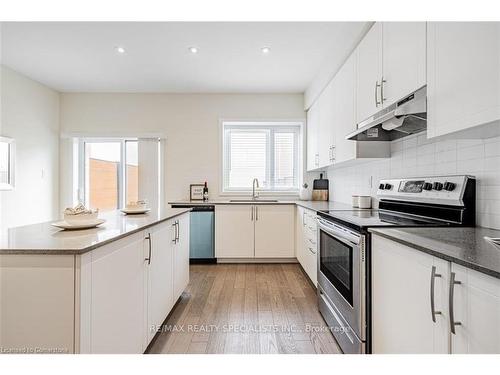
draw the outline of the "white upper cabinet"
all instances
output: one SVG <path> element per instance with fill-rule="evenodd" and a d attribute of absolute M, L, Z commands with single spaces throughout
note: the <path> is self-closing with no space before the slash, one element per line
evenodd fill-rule
<path fill-rule="evenodd" d="M 356 51 L 358 56 L 357 69 L 357 123 L 362 122 L 380 110 L 396 102 L 426 84 L 426 29 L 425 22 L 389 22 L 385 23 L 375 23 L 365 37 L 360 43 Z"/>
<path fill-rule="evenodd" d="M 426 22 L 383 22 L 383 80 L 382 103 L 384 107 L 393 104 L 412 92 L 426 84 Z"/>
<path fill-rule="evenodd" d="M 500 119 L 500 22 L 429 22 L 427 26 L 427 67 L 428 137 L 435 137 L 487 123 Z"/>
<path fill-rule="evenodd" d="M 339 163 L 356 158 L 356 154 L 357 142 L 344 139 L 347 135 L 356 129 L 356 71 L 356 54 L 352 54 L 339 71 L 334 79 L 335 90 L 334 119 L 334 136 L 335 142 L 332 154 L 333 162 Z"/>
<path fill-rule="evenodd" d="M 319 136 L 318 138 L 320 116 L 319 111 L 319 104 L 317 100 L 309 109 L 307 112 L 307 123 L 306 127 L 307 137 L 307 170 L 310 171 L 319 168 L 319 141 Z"/>
<path fill-rule="evenodd" d="M 357 55 L 357 121 L 358 123 L 368 118 L 382 108 L 382 102 L 380 96 L 381 79 L 383 74 L 382 69 L 382 23 L 375 23 L 360 43 L 356 51 Z"/>
<path fill-rule="evenodd" d="M 334 79 L 327 86 L 319 98 L 319 130 L 318 145 L 319 163 L 318 167 L 322 168 L 331 164 L 333 160 L 332 154 L 335 143 L 334 139 L 335 121 L 336 123 L 335 112 L 336 101 L 338 101 L 337 95 L 337 88 Z"/>

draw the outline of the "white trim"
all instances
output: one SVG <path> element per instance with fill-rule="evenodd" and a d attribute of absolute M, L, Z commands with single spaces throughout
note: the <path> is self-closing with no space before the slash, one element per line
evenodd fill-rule
<path fill-rule="evenodd" d="M 97 132 L 98 134 L 95 132 L 61 132 L 60 138 L 75 138 L 98 139 L 132 139 L 136 139 L 140 138 L 145 139 L 151 138 L 152 139 L 165 139 L 166 135 L 160 132 L 142 133 L 133 132 L 127 131 L 118 133 L 112 132 Z"/>

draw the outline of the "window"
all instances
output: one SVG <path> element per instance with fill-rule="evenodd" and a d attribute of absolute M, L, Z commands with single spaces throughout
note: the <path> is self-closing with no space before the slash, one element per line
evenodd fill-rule
<path fill-rule="evenodd" d="M 88 207 L 104 211 L 118 209 L 124 207 L 127 202 L 138 200 L 138 167 L 138 139 L 80 139 L 80 146 L 80 200 Z"/>
<path fill-rule="evenodd" d="M 275 192 L 297 192 L 299 184 L 300 135 L 301 123 L 283 122 L 223 122 L 223 192 L 240 192 L 252 190 L 252 182 L 255 177 L 259 180 L 260 191 Z"/>

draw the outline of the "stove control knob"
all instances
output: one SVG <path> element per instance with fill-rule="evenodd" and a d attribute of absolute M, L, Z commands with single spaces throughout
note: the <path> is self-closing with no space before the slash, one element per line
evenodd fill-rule
<path fill-rule="evenodd" d="M 380 191 L 381 190 L 384 190 L 385 188 L 385 186 L 382 182 L 379 186 Z"/>
<path fill-rule="evenodd" d="M 456 185 L 455 183 L 449 182 L 445 182 L 444 185 L 444 189 L 447 191 L 451 191 L 455 189 Z"/>
<path fill-rule="evenodd" d="M 385 190 L 391 190 L 392 189 L 392 185 L 387 183 L 386 182 L 385 187 L 384 185 Z"/>
<path fill-rule="evenodd" d="M 443 184 L 439 182 L 434 182 L 433 187 L 434 190 L 441 191 L 443 188 Z"/>
<path fill-rule="evenodd" d="M 432 190 L 433 185 L 431 183 L 427 182 L 425 182 L 423 186 L 423 190 L 430 191 L 428 190 Z"/>

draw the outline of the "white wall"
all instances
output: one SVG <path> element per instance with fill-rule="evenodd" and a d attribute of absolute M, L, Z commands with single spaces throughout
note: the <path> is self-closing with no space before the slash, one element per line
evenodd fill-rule
<path fill-rule="evenodd" d="M 477 196 L 476 213 L 477 225 L 500 230 L 500 137 L 485 139 L 453 139 L 449 137 L 428 140 L 424 133 L 391 142 L 391 158 L 349 167 L 330 167 L 327 172 L 330 183 L 330 200 L 351 203 L 352 194 L 376 196 L 379 180 L 385 178 L 400 178 L 416 176 L 431 176 L 461 174 L 475 175 L 477 179 Z M 370 187 L 370 178 L 374 181 Z"/>
<path fill-rule="evenodd" d="M 218 199 L 221 167 L 220 158 L 220 140 L 219 125 L 220 119 L 304 119 L 303 102 L 303 94 L 109 94 L 87 93 L 62 93 L 61 98 L 61 131 L 65 134 L 82 133 L 94 136 L 132 136 L 136 133 L 163 133 L 166 137 L 166 201 L 189 198 L 189 184 L 207 181 L 211 199 Z M 71 179 L 63 176 L 67 171 L 62 170 L 61 175 L 63 185 Z"/>
<path fill-rule="evenodd" d="M 50 220 L 57 218 L 59 207 L 58 203 L 59 167 L 59 94 L 43 85 L 17 73 L 7 67 L 1 66 L 1 124 L 0 135 L 14 138 L 16 143 L 15 168 L 15 187 L 13 191 L 0 191 L 1 209 L 1 216 L 0 229 Z"/>

